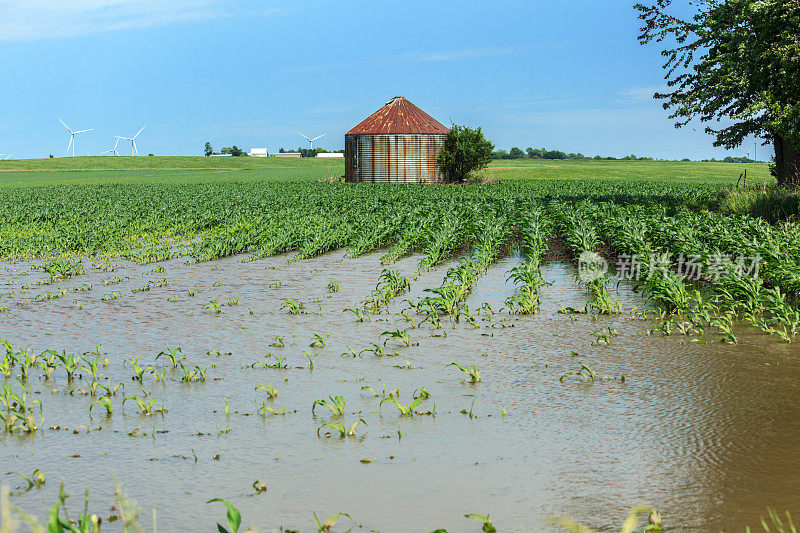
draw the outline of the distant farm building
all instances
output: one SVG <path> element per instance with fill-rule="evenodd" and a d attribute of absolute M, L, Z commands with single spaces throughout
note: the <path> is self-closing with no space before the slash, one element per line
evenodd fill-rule
<path fill-rule="evenodd" d="M 269 157 L 269 153 L 267 148 L 251 148 L 249 152 L 249 156 L 254 157 Z"/>
<path fill-rule="evenodd" d="M 345 181 L 352 182 L 431 183 L 440 183 L 444 177 L 437 163 L 438 156 L 444 144 L 445 137 L 449 130 L 404 97 L 395 97 L 345 135 Z"/>
<path fill-rule="evenodd" d="M 301 157 L 301 153 L 297 152 L 282 152 L 274 154 L 274 157 L 285 158 L 299 158 Z"/>
<path fill-rule="evenodd" d="M 319 158 L 343 158 L 344 154 L 340 152 L 324 152 L 322 153 L 318 153 L 317 156 Z"/>

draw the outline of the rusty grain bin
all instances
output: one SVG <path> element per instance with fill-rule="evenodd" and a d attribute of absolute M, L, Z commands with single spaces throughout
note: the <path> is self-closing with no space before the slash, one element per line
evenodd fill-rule
<path fill-rule="evenodd" d="M 443 182 L 443 175 L 437 164 L 437 158 L 449 130 L 404 97 L 395 97 L 345 135 L 345 181 L 352 182 L 429 183 Z"/>

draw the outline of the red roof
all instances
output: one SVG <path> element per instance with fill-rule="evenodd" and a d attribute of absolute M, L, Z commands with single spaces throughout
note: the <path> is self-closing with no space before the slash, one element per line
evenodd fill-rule
<path fill-rule="evenodd" d="M 348 132 L 349 135 L 371 134 L 375 135 L 384 134 L 424 134 L 443 135 L 448 133 L 449 129 L 434 119 L 404 97 L 399 96 L 393 98 L 382 107 Z"/>

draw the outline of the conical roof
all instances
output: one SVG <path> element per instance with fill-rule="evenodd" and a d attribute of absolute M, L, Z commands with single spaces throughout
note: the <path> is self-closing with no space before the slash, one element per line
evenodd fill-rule
<path fill-rule="evenodd" d="M 393 98 L 377 111 L 353 128 L 346 134 L 351 135 L 371 134 L 375 135 L 388 134 L 424 134 L 443 135 L 448 133 L 449 129 L 444 126 L 404 97 L 400 96 Z"/>

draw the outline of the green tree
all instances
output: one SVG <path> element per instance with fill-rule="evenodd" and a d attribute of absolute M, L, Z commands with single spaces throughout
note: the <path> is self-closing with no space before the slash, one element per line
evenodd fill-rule
<path fill-rule="evenodd" d="M 518 159 L 525 158 L 526 154 L 523 150 L 518 147 L 512 147 L 510 151 L 509 152 L 509 156 L 514 159 Z"/>
<path fill-rule="evenodd" d="M 468 126 L 454 125 L 446 136 L 444 145 L 438 157 L 438 163 L 445 175 L 445 181 L 450 183 L 466 181 L 471 172 L 484 168 L 492 161 L 493 144 L 485 138 L 480 127 L 474 129 Z"/>
<path fill-rule="evenodd" d="M 205 142 L 204 154 L 206 157 L 211 156 L 214 152 L 213 148 L 210 142 Z"/>
<path fill-rule="evenodd" d="M 753 135 L 773 144 L 775 151 L 775 162 L 771 169 L 779 184 L 787 186 L 800 186 L 800 3 L 796 0 L 700 0 L 693 5 L 694 15 L 686 20 L 671 14 L 671 0 L 657 0 L 651 5 L 635 4 L 643 23 L 639 40 L 642 44 L 661 43 L 669 91 L 653 95 L 665 101 L 663 107 L 671 110 L 670 118 L 675 120 L 676 127 L 682 127 L 697 117 L 703 122 L 722 119 L 724 126 L 718 128 L 706 127 L 707 132 L 716 136 L 714 145 L 730 149 L 741 145 L 747 136 Z"/>
<path fill-rule="evenodd" d="M 239 148 L 235 144 L 231 147 L 224 147 L 221 151 L 222 154 L 229 154 L 234 157 L 248 156 L 248 154 Z"/>

